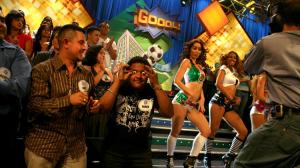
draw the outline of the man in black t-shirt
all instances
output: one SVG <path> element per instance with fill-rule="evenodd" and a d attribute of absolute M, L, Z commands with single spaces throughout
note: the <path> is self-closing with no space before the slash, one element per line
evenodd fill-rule
<path fill-rule="evenodd" d="M 157 75 L 150 66 L 150 64 L 144 58 L 137 56 L 128 61 L 128 65 L 118 65 L 118 72 L 114 79 L 113 83 L 106 93 L 101 97 L 100 101 L 102 105 L 102 111 L 111 112 L 111 117 L 109 121 L 108 135 L 106 138 L 104 160 L 104 167 L 114 167 L 118 168 L 127 167 L 136 167 L 145 168 L 152 167 L 151 154 L 151 150 L 149 140 L 150 127 L 153 114 L 155 107 L 163 115 L 169 117 L 173 116 L 173 107 L 166 93 L 161 88 L 158 82 Z M 149 78 L 150 84 L 146 83 Z"/>

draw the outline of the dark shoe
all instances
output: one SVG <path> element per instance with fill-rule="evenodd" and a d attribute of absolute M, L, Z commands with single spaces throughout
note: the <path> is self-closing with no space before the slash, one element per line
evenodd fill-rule
<path fill-rule="evenodd" d="M 166 167 L 169 168 L 174 168 L 174 157 L 172 156 L 167 155 L 167 162 Z"/>
<path fill-rule="evenodd" d="M 194 168 L 194 166 L 196 162 L 197 156 L 188 156 L 187 158 L 183 163 L 184 168 Z"/>
<path fill-rule="evenodd" d="M 206 153 L 208 154 L 204 154 L 203 163 L 205 168 L 211 168 L 211 153 Z"/>
<path fill-rule="evenodd" d="M 236 156 L 235 154 L 226 153 L 222 158 L 224 164 L 224 168 L 230 168 L 231 163 L 233 162 Z"/>

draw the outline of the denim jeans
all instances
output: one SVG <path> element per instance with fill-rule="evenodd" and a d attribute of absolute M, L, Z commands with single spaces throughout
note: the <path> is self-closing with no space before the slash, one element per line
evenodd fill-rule
<path fill-rule="evenodd" d="M 249 135 L 245 144 L 243 148 L 240 152 L 235 161 L 234 166 L 236 168 L 250 168 L 254 167 L 271 168 L 292 168 L 297 160 L 300 156 L 300 110 L 298 114 L 290 112 L 286 112 L 283 119 L 272 119 L 263 125 L 255 131 Z"/>
<path fill-rule="evenodd" d="M 248 100 L 249 96 L 249 92 L 245 91 L 237 90 L 236 95 L 238 97 L 240 97 L 241 101 L 239 105 L 234 107 L 234 110 L 239 114 L 242 119 L 243 115 L 243 114 L 245 110 Z"/>
<path fill-rule="evenodd" d="M 39 156 L 32 152 L 27 148 L 25 148 L 24 157 L 25 155 L 25 160 L 27 167 L 28 168 L 86 168 L 86 164 L 87 160 L 86 154 L 85 154 L 79 158 L 75 159 L 70 157 L 71 156 L 67 156 L 63 159 L 59 161 L 50 161 L 40 156 Z"/>

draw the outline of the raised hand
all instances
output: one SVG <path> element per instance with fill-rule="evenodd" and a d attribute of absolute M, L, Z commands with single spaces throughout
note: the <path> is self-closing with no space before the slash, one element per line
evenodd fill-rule
<path fill-rule="evenodd" d="M 133 73 L 129 70 L 128 69 L 129 66 L 126 64 L 121 63 L 117 65 L 116 66 L 114 70 L 113 69 L 114 79 L 117 81 L 122 82 L 128 79 L 128 77 Z"/>
<path fill-rule="evenodd" d="M 145 65 L 145 67 L 146 73 L 149 79 L 151 86 L 155 87 L 160 85 L 159 84 L 159 83 L 157 75 L 153 69 L 153 68 L 147 65 Z"/>

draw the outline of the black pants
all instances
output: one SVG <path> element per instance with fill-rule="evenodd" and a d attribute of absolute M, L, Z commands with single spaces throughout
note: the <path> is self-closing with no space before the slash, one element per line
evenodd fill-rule
<path fill-rule="evenodd" d="M 115 152 L 107 151 L 104 155 L 104 161 L 103 159 L 104 164 L 104 168 L 151 168 L 152 166 L 152 156 L 151 151 L 147 151 L 142 153 L 124 154 L 119 153 Z"/>
<path fill-rule="evenodd" d="M 0 142 L 0 161 L 1 165 L 9 165 L 9 167 L 16 167 L 17 150 L 16 147 L 17 146 L 16 141 L 17 130 L 18 120 L 17 114 L 16 112 L 12 112 L 5 115 L 0 115 L 0 137 L 1 135 Z M 20 149 L 18 152 L 22 152 Z"/>

